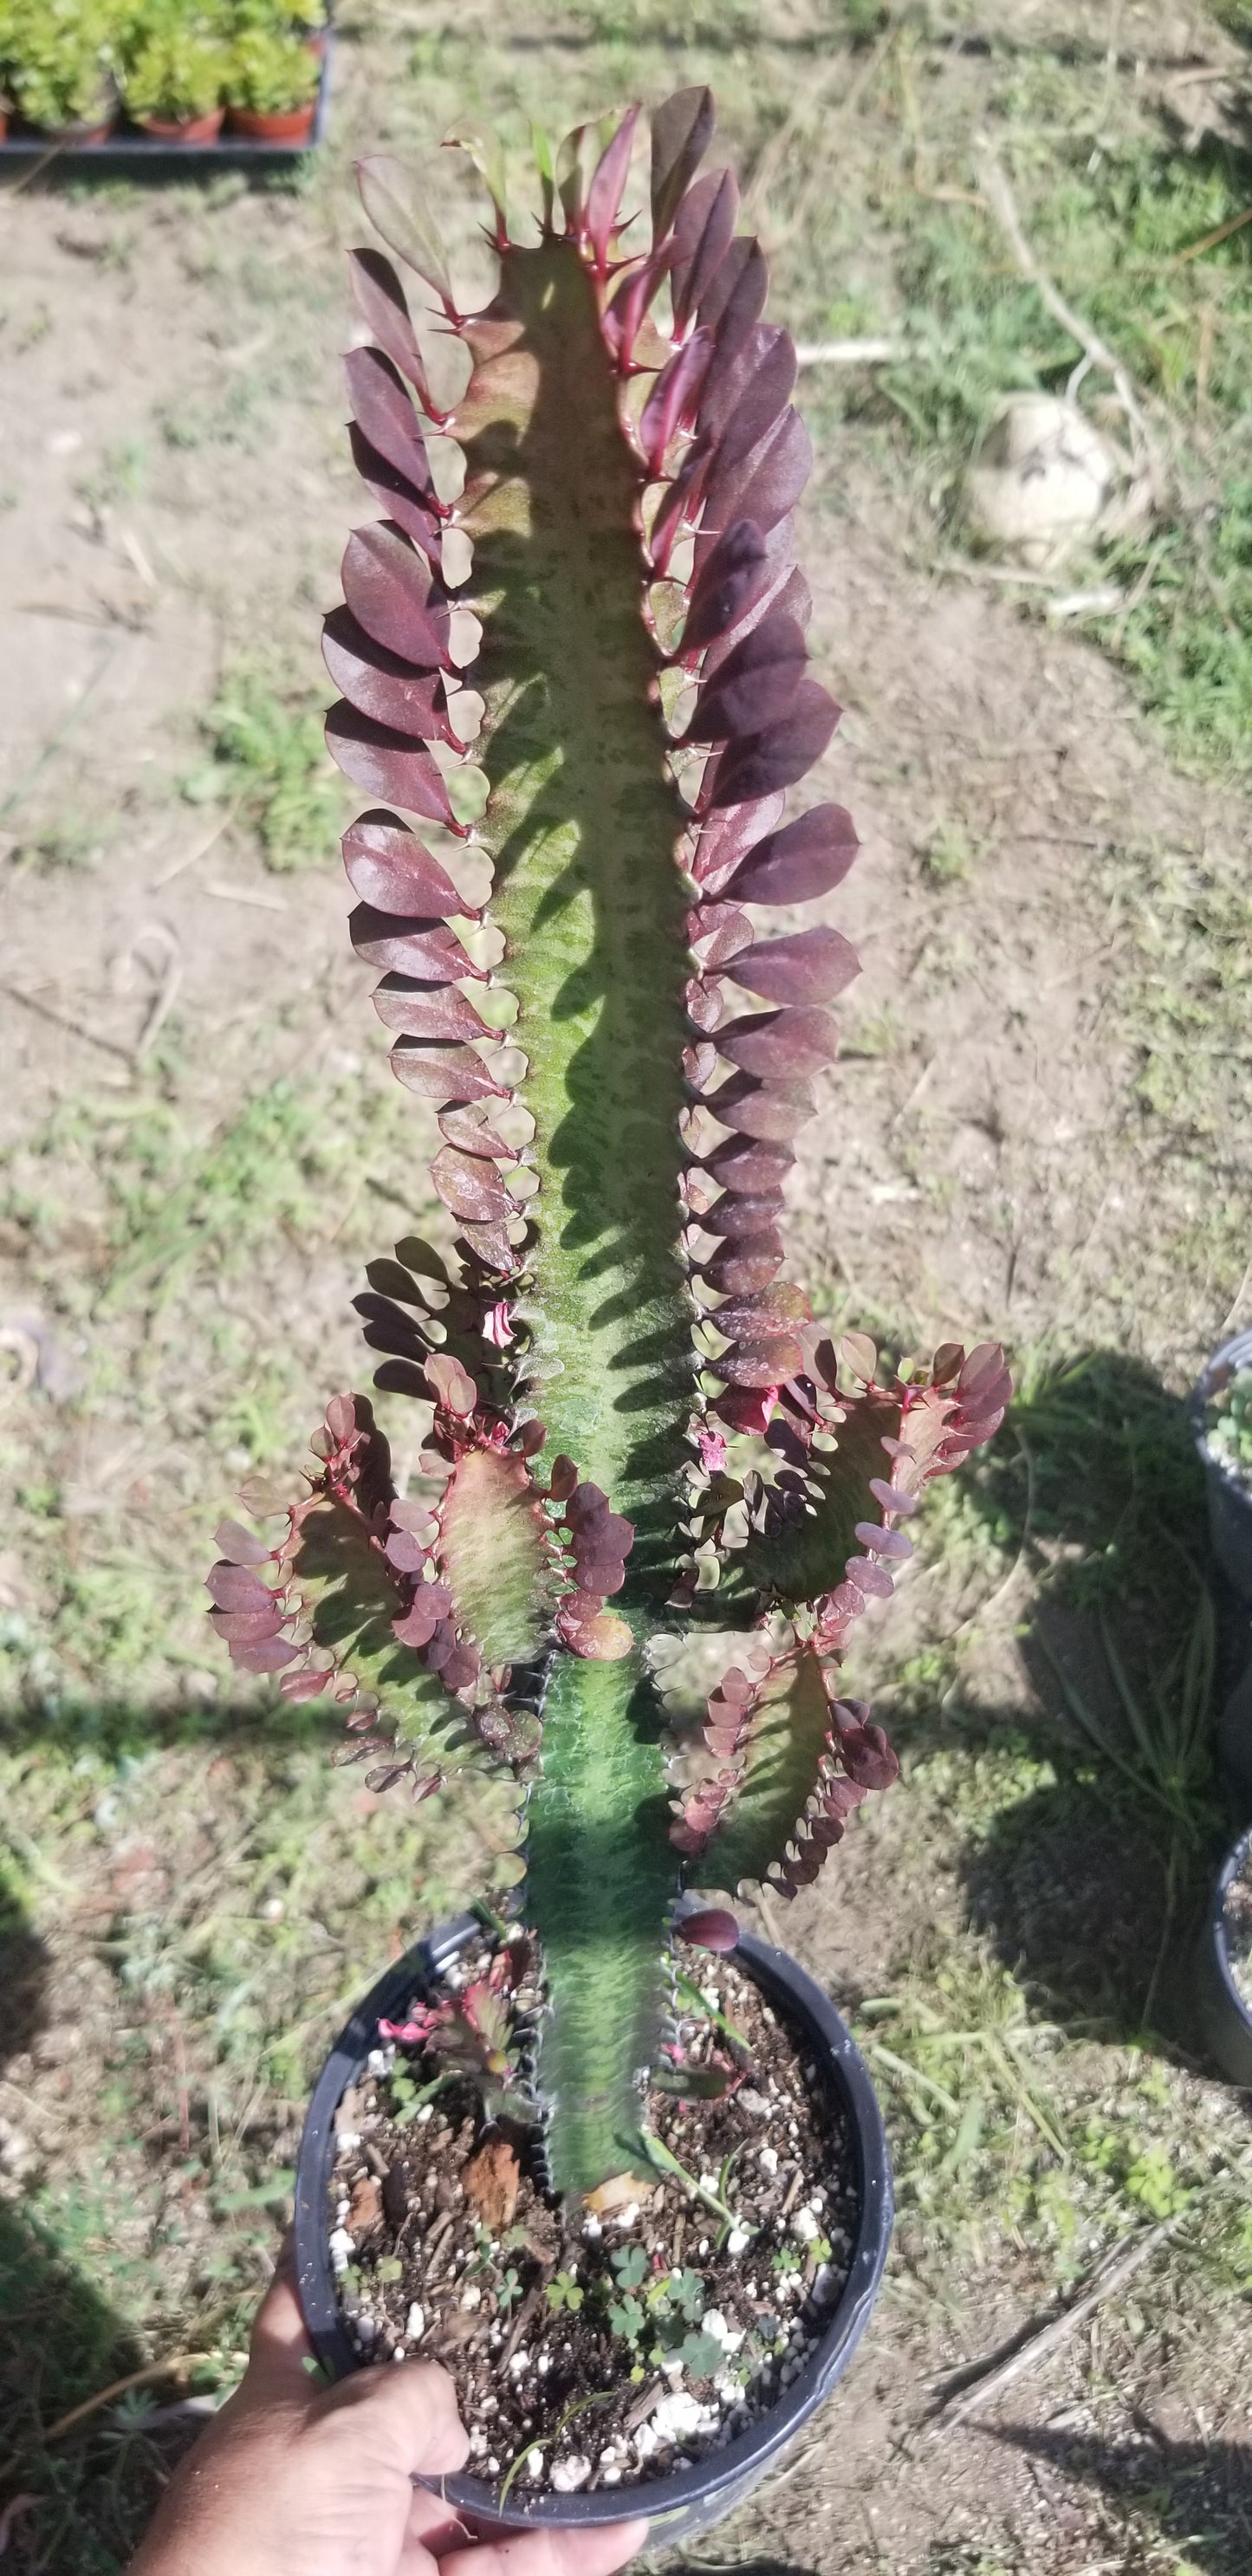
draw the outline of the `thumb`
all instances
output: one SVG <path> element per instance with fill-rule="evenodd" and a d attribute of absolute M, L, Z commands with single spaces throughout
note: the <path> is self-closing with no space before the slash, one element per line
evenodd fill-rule
<path fill-rule="evenodd" d="M 314 2413 L 322 2417 L 354 2414 L 353 2438 L 367 2444 L 380 2472 L 412 2476 L 454 2472 L 464 2465 L 469 2453 L 468 2438 L 458 2416 L 454 2385 L 447 2371 L 435 2362 L 408 2361 L 354 2372 L 319 2400 Z"/>

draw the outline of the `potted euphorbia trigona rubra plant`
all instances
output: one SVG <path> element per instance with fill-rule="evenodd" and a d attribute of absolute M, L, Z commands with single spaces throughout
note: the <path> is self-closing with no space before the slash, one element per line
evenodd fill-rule
<path fill-rule="evenodd" d="M 370 1400 L 343 1394 L 328 1407 L 305 1490 L 273 1537 L 226 1523 L 209 1589 L 233 1656 L 291 1697 L 337 1701 L 371 1784 L 433 1795 L 453 1771 L 502 1766 L 520 1783 L 509 1896 L 420 1944 L 365 2000 L 322 2074 L 307 2128 L 297 2195 L 298 2275 L 312 2337 L 330 2369 L 401 2354 L 436 2355 L 454 2374 L 472 2462 L 448 2493 L 496 2523 L 607 2521 L 644 2509 L 669 2539 L 691 2534 L 746 2492 L 842 2370 L 871 2306 L 890 2228 L 890 2174 L 872 2089 L 831 2004 L 790 1960 L 740 1929 L 726 1902 L 746 1880 L 790 1898 L 898 1765 L 882 1730 L 837 1685 L 844 1639 L 869 1599 L 888 1595 L 923 1489 L 997 1428 L 1009 1391 L 999 1349 L 947 1349 L 886 1379 L 864 1335 L 832 1345 L 783 1271 L 785 1183 L 837 1034 L 828 1006 L 857 968 L 837 927 L 771 928 L 760 913 L 826 897 L 857 848 L 850 817 L 834 804 L 785 805 L 831 738 L 839 710 L 806 668 L 807 585 L 792 561 L 792 514 L 811 462 L 787 333 L 762 321 L 768 275 L 726 170 L 698 176 L 715 123 L 709 92 L 683 91 L 651 117 L 651 233 L 639 110 L 540 153 L 534 212 L 511 231 L 492 154 L 473 143 L 493 193 L 497 293 L 466 315 L 413 182 L 387 158 L 360 165 L 364 208 L 416 285 L 416 325 L 395 267 L 373 247 L 351 254 L 353 291 L 373 340 L 347 357 L 354 458 L 381 513 L 350 538 L 324 655 L 342 698 L 327 720 L 332 752 L 374 803 L 344 837 L 354 936 L 422 1136 L 438 1121 L 430 1178 L 457 1230 L 450 1250 L 406 1239 L 356 1299 L 385 1396 L 427 1408 L 417 1483 L 401 1492 Z M 430 384 L 436 331 L 464 345 L 465 389 L 449 409 Z M 713 1691 L 692 1719 L 682 1694 L 701 1657 Z M 446 497 L 451 440 L 465 460 L 460 498 Z"/>

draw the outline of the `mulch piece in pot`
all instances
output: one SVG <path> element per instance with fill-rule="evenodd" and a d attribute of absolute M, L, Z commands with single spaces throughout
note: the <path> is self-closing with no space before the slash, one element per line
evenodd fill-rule
<path fill-rule="evenodd" d="M 700 2188 L 649 2167 L 597 2196 L 599 2210 L 554 2201 L 531 2168 L 526 2128 L 507 2120 L 486 2125 L 474 2086 L 429 2050 L 381 2045 L 339 2107 L 329 2223 L 343 2316 L 360 2359 L 435 2358 L 450 2372 L 470 2441 L 469 2470 L 514 2500 L 643 2484 L 714 2453 L 777 2403 L 828 2327 L 845 2280 L 859 2211 L 846 2120 L 810 2041 L 772 2008 L 734 1958 L 687 1953 L 677 2035 L 685 2067 L 719 2057 L 734 2073 L 722 2098 L 684 2101 L 655 2088 L 647 2095 L 646 2124 Z M 462 1953 L 448 1974 L 453 1990 L 483 1973 L 493 1948 L 487 1939 Z"/>

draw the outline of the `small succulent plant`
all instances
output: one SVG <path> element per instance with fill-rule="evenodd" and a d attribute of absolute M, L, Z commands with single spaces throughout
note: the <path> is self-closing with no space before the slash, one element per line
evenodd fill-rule
<path fill-rule="evenodd" d="M 708 91 L 683 91 L 651 117 L 651 240 L 632 248 L 638 112 L 539 152 L 541 219 L 511 239 L 497 162 L 473 140 L 494 198 L 495 298 L 466 316 L 413 182 L 387 158 L 360 165 L 366 212 L 469 355 L 465 392 L 441 408 L 395 267 L 374 248 L 352 253 L 353 292 L 374 340 L 347 358 L 354 458 L 385 515 L 350 537 L 324 655 L 343 698 L 327 719 L 333 754 L 374 805 L 344 837 L 356 952 L 382 975 L 374 996 L 400 1079 L 439 1119 L 432 1183 L 459 1229 L 453 1258 L 411 1239 L 371 1266 L 359 1306 L 381 1389 L 429 1408 L 421 1496 L 401 1496 L 368 1400 L 337 1396 L 314 1442 L 318 1463 L 277 1544 L 225 1524 L 210 1613 L 238 1660 L 295 1697 L 333 1696 L 378 1787 L 407 1778 L 422 1798 L 465 1759 L 511 1764 L 524 1785 L 525 1912 L 547 1983 L 533 2079 L 555 2188 L 589 2191 L 640 2153 L 643 2073 L 657 2062 L 667 2015 L 666 1929 L 680 1869 L 710 1891 L 765 1880 L 784 1897 L 812 1880 L 855 1806 L 897 1771 L 886 1737 L 835 1679 L 846 1634 L 869 1600 L 888 1595 L 922 1489 L 995 1431 L 1009 1393 L 1000 1350 L 948 1348 L 884 1386 L 864 1336 L 831 1346 L 782 1272 L 784 1185 L 837 1031 L 828 1006 L 857 970 L 848 941 L 828 925 L 758 937 L 752 908 L 804 904 L 839 884 L 858 846 L 848 814 L 827 802 L 784 820 L 786 796 L 828 745 L 839 711 L 805 663 L 809 591 L 792 562 L 792 512 L 811 463 L 788 334 L 761 321 L 768 274 L 727 170 L 697 176 L 715 121 Z M 667 1753 L 653 1659 L 700 1622 L 743 1632 L 699 1727 Z M 463 452 L 460 498 L 440 497 L 428 458 L 431 427 Z"/>

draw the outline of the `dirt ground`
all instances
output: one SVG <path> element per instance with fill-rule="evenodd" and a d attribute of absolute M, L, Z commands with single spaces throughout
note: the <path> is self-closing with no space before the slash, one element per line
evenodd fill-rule
<path fill-rule="evenodd" d="M 204 1418 L 197 1419 L 175 1325 L 136 1394 L 148 1309 L 95 1313 L 108 1274 L 93 1152 L 101 1121 L 169 1100 L 199 1151 L 276 1082 L 360 1100 L 370 1179 L 348 1222 L 303 1231 L 219 1299 L 231 1348 L 281 1340 L 290 1455 L 319 1396 L 349 1376 L 358 1238 L 403 1230 L 417 1130 L 396 1128 L 383 1049 L 343 932 L 349 897 L 336 863 L 275 875 L 226 792 L 202 806 L 181 794 L 220 678 L 247 651 L 317 691 L 316 624 L 360 504 L 347 459 L 336 356 L 349 334 L 341 251 L 359 236 L 348 163 L 379 118 L 375 76 L 433 13 L 381 13 L 339 51 L 334 152 L 297 190 L 13 188 L 0 200 L 0 559 L 4 1078 L 0 1130 L 29 1207 L 54 1173 L 57 1222 L 8 1218 L 0 1237 L 0 1322 L 53 1332 L 68 1391 L 9 1423 L 78 1503 L 78 1564 L 116 1549 L 120 1513 L 176 1600 L 187 1551 L 241 1459 L 218 1394 L 230 1357 L 206 1356 Z M 817 665 L 847 713 L 814 788 L 851 806 L 864 848 L 830 910 L 863 959 L 794 1191 L 795 1264 L 820 1303 L 909 1347 L 997 1334 L 1020 1356 L 1106 1352 L 1176 1398 L 1209 1348 L 1251 1316 L 1252 1125 L 1226 1111 L 1241 1076 L 1227 1057 L 1185 1114 L 1155 1107 L 1182 1051 L 1213 1045 L 1198 1014 L 1215 969 L 1174 934 L 1236 900 L 1251 834 L 1252 797 L 1235 782 L 1182 772 L 1109 659 L 1066 626 L 1026 617 L 985 572 L 922 544 L 910 501 L 849 420 L 826 422 L 816 370 L 803 381 L 819 433 L 819 469 L 802 524 Z M 820 2576 L 1087 2576 L 1119 2568 L 1228 2575 L 1252 2561 L 1252 2331 L 1233 2293 L 1212 2349 L 1201 2283 L 1152 2265 L 1137 2310 L 1115 2301 L 980 2417 L 949 2427 L 932 2383 L 1054 2310 L 1057 2278 L 1013 2218 L 929 2235 L 925 2200 L 907 2190 L 887 2287 L 853 2371 L 778 2477 L 691 2562 Z M 1014 1542 L 981 1554 L 956 1530 L 945 1576 L 917 1573 L 891 1653 L 872 1635 L 865 1670 L 896 1692 L 918 1784 L 857 1832 L 783 1926 L 788 1943 L 871 2033 L 873 1999 L 915 1993 L 950 1952 L 987 1980 L 1018 1974 L 1035 2022 L 1066 2034 L 1079 2095 L 1118 2125 L 1142 2073 L 1133 2015 L 1112 2028 L 1090 1957 L 1110 1930 L 1131 1972 L 1157 1939 L 1160 1863 L 1100 1801 L 1075 1841 L 1048 1763 L 1064 1733 L 1029 1635 Z M 54 2007 L 5 2110 L 54 2137 L 109 2060 L 104 1971 L 87 1976 L 99 2021 L 67 2100 L 60 2034 L 75 2020 L 76 1948 L 102 1866 L 83 1844 L 71 1907 L 39 1918 Z M 963 1712 L 998 1723 L 1040 1821 L 1034 1841 L 984 1835 L 975 1790 L 953 1791 Z M 1170 2064 L 1170 2118 L 1236 2162 L 1249 2148 L 1246 2112 L 1181 2051 Z M 2 1607 L 39 1623 L 51 1596 L 17 1526 L 0 1541 Z M 19 2516 L 11 2563 L 76 2576 L 113 2558 L 49 2560 Z M 916 1724 L 930 1652 L 954 1718 Z M 1160 38 L 1185 62 L 1208 26 L 1174 13 Z M 169 1794 L 200 1803 L 209 1750 L 187 1756 Z M 143 1646 L 137 1696 L 161 1696 L 159 1647 Z M 213 1853 L 212 1797 L 181 1858 Z M 202 1688 L 188 1605 L 181 1671 Z M 1015 33 L 1034 41 L 1043 11 L 1022 0 Z M 73 1392 L 103 1353 L 108 1368 L 88 1403 Z M 278 2162 L 291 2151 L 293 2114 L 270 2133 Z M 343 1959 L 316 2008 L 354 1985 Z"/>

